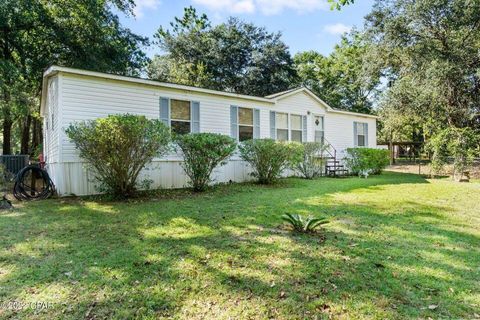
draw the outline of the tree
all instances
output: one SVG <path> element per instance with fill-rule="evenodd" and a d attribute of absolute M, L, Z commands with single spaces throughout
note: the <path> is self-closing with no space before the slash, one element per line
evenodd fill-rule
<path fill-rule="evenodd" d="M 480 49 L 480 34 L 478 30 L 480 23 L 480 2 L 463 0 L 398 0 L 396 1 L 377 1 L 373 11 L 367 18 L 367 33 L 375 48 L 375 63 L 379 62 L 384 74 L 390 79 L 391 86 L 386 93 L 386 100 L 395 110 L 395 114 L 407 114 L 416 119 L 417 123 L 421 123 L 421 128 L 427 138 L 434 139 L 438 136 L 447 137 L 443 133 L 447 127 L 456 132 L 464 128 L 480 128 L 480 61 L 478 53 Z"/>
<path fill-rule="evenodd" d="M 11 153 L 11 140 L 12 126 L 16 123 L 20 128 L 22 139 L 22 151 L 31 150 L 25 143 L 30 135 L 30 125 L 38 131 L 41 127 L 38 122 L 38 108 L 42 71 L 50 65 L 56 64 L 122 74 L 137 74 L 146 62 L 146 58 L 140 47 L 147 44 L 147 40 L 132 33 L 120 25 L 117 17 L 111 11 L 112 6 L 126 13 L 131 13 L 134 5 L 133 0 L 91 0 L 87 1 L 61 0 L 44 1 L 38 0 L 5 0 L 0 3 L 0 99 L 3 134 L 3 154 Z M 37 140 L 38 132 L 32 132 L 32 141 Z"/>
<path fill-rule="evenodd" d="M 297 54 L 294 58 L 296 68 L 302 83 L 309 88 L 325 101 L 335 108 L 364 113 L 373 113 L 372 106 L 380 86 L 380 69 L 368 62 L 370 51 L 370 47 L 363 33 L 358 31 L 354 31 L 347 35 L 343 36 L 340 44 L 336 46 L 334 50 L 330 55 L 326 57 L 314 51 L 310 51 Z"/>
<path fill-rule="evenodd" d="M 185 8 L 184 18 L 175 18 L 169 30 L 160 27 L 155 36 L 156 42 L 166 54 L 155 56 L 148 68 L 149 78 L 165 81 L 173 82 L 238 93 L 262 96 L 289 89 L 292 83 L 296 83 L 296 75 L 288 48 L 281 40 L 281 33 L 270 33 L 263 28 L 231 18 L 226 22 L 213 27 L 205 15 L 198 15 L 194 7 Z"/>
<path fill-rule="evenodd" d="M 368 17 L 369 31 L 377 46 L 378 57 L 384 64 L 383 68 L 390 72 L 389 76 L 392 81 L 392 94 L 396 94 L 398 99 L 410 99 L 411 103 L 404 105 L 404 111 L 421 116 L 430 132 L 444 125 L 460 127 L 477 126 L 480 108 L 480 81 L 478 52 L 480 48 L 480 33 L 476 31 L 480 23 L 480 3 L 463 0 L 448 1 L 444 0 L 427 1 L 400 0 L 385 2 L 378 1 L 373 12 Z M 397 88 L 406 86 L 415 91 L 401 90 Z"/>
<path fill-rule="evenodd" d="M 471 128 L 467 127 L 462 129 L 454 128 L 447 128 L 440 131 L 429 143 L 428 147 L 433 150 L 434 156 L 432 162 L 432 167 L 434 172 L 437 173 L 449 162 L 449 157 L 453 157 L 453 176 L 456 181 L 461 181 L 468 167 L 472 165 L 474 158 L 480 155 L 480 134 Z"/>

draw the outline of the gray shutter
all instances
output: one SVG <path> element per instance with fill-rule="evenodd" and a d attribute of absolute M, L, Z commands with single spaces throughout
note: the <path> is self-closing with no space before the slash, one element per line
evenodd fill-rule
<path fill-rule="evenodd" d="M 307 142 L 307 116 L 305 115 L 303 116 L 302 117 L 303 124 L 302 127 L 303 130 L 302 135 L 302 142 Z"/>
<path fill-rule="evenodd" d="M 230 107 L 230 111 L 231 129 L 231 137 L 234 139 L 238 140 L 238 107 L 233 105 Z"/>
<path fill-rule="evenodd" d="M 354 138 L 353 136 L 354 140 L 354 147 L 357 147 L 358 146 L 357 131 L 357 122 L 353 122 L 353 132 Z"/>
<path fill-rule="evenodd" d="M 368 147 L 368 123 L 364 123 L 364 127 L 365 141 L 365 147 Z"/>
<path fill-rule="evenodd" d="M 270 138 L 272 139 L 276 139 L 276 116 L 274 111 L 270 111 Z"/>
<path fill-rule="evenodd" d="M 199 133 L 200 131 L 200 103 L 195 101 L 192 101 L 191 104 L 191 133 Z"/>
<path fill-rule="evenodd" d="M 253 132 L 253 139 L 259 139 L 260 137 L 260 110 L 258 109 L 254 109 L 253 112 L 253 123 L 254 127 Z"/>
<path fill-rule="evenodd" d="M 170 116 L 169 99 L 167 98 L 161 97 L 160 100 L 160 119 L 165 125 L 170 126 Z"/>

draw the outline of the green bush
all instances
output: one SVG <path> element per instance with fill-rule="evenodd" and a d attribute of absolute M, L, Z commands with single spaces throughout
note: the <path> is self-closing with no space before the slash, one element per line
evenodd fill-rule
<path fill-rule="evenodd" d="M 296 143 L 290 143 L 280 142 L 270 139 L 258 139 L 256 140 L 248 140 L 239 145 L 240 155 L 242 159 L 250 164 L 253 170 L 252 176 L 256 178 L 260 184 L 271 184 L 277 180 L 285 169 L 293 167 L 300 161 L 302 149 L 300 144 Z"/>
<path fill-rule="evenodd" d="M 150 120 L 143 116 L 127 114 L 123 115 L 111 115 L 105 118 L 71 124 L 66 130 L 66 134 L 73 142 L 80 153 L 80 157 L 86 160 L 89 165 L 93 170 L 95 179 L 101 183 L 101 190 L 112 194 L 117 197 L 127 197 L 133 195 L 136 189 L 138 176 L 141 171 L 154 157 L 163 155 L 167 150 L 170 139 L 170 130 L 159 120 Z"/>
<path fill-rule="evenodd" d="M 303 144 L 301 160 L 296 164 L 296 169 L 304 178 L 308 179 L 312 179 L 322 174 L 325 162 L 323 159 L 325 153 L 329 147 L 329 145 L 316 142 L 305 142 Z"/>
<path fill-rule="evenodd" d="M 175 140 L 178 146 L 182 151 L 184 159 L 182 166 L 190 180 L 190 182 L 195 191 L 203 191 L 208 185 L 211 180 L 210 176 L 214 168 L 220 165 L 224 165 L 226 161 L 236 148 L 236 144 L 235 140 L 225 135 L 210 133 L 198 133 L 177 136 Z"/>
<path fill-rule="evenodd" d="M 347 168 L 354 174 L 379 174 L 389 163 L 389 151 L 384 149 L 362 148 L 350 148 L 346 149 L 347 155 L 344 160 Z"/>

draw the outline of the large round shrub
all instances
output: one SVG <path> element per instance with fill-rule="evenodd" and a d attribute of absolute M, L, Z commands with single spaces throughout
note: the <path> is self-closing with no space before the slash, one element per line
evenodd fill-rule
<path fill-rule="evenodd" d="M 379 174 L 389 163 L 389 151 L 384 149 L 362 148 L 348 148 L 346 151 L 347 155 L 344 160 L 347 168 L 354 174 L 358 174 L 368 172 L 371 174 Z"/>
<path fill-rule="evenodd" d="M 210 133 L 196 133 L 177 136 L 175 140 L 178 146 L 182 151 L 184 160 L 182 166 L 190 180 L 191 185 L 195 191 L 203 191 L 208 185 L 211 180 L 211 174 L 214 168 L 220 165 L 224 165 L 229 157 L 236 148 L 236 144 L 235 140 L 225 135 Z"/>
<path fill-rule="evenodd" d="M 290 143 L 280 142 L 270 139 L 260 139 L 256 140 L 248 140 L 239 145 L 240 154 L 242 159 L 250 164 L 253 170 L 252 176 L 256 178 L 260 184 L 271 184 L 277 180 L 285 169 L 293 167 L 298 161 L 300 161 L 302 149 L 300 144 L 296 143 Z"/>
<path fill-rule="evenodd" d="M 102 190 L 113 194 L 118 197 L 127 197 L 133 195 L 136 189 L 137 179 L 141 171 L 154 157 L 163 155 L 167 150 L 170 140 L 170 129 L 158 120 L 150 120 L 143 116 L 125 114 L 123 115 L 113 115 L 95 120 L 73 123 L 66 130 L 67 136 L 71 139 L 80 153 L 80 157 L 84 159 L 93 170 L 94 176 L 101 184 Z"/>

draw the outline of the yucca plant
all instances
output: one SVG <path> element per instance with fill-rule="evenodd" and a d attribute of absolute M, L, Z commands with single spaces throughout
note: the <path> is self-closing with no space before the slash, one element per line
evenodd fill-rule
<path fill-rule="evenodd" d="M 283 220 L 291 225 L 295 231 L 305 233 L 309 233 L 313 232 L 322 225 L 328 223 L 328 219 L 325 218 L 305 217 L 299 214 L 286 213 L 282 216 L 282 220 Z"/>

